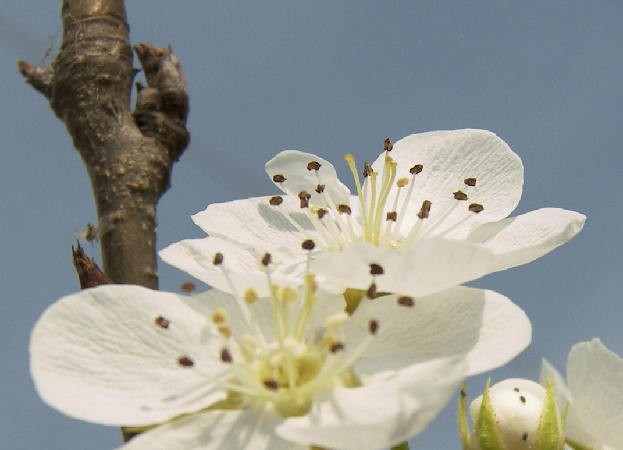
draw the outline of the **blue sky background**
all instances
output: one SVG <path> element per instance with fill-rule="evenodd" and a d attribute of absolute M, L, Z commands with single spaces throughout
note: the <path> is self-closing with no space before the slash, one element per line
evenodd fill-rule
<path fill-rule="evenodd" d="M 202 234 L 189 218 L 210 203 L 277 192 L 262 169 L 265 162 L 284 148 L 313 152 L 334 162 L 347 185 L 351 181 L 342 155 L 352 152 L 358 161 L 374 161 L 386 136 L 396 140 L 415 132 L 470 127 L 494 130 L 522 159 L 525 166 L 525 190 L 516 214 L 551 205 L 579 211 L 589 216 L 584 230 L 575 240 L 532 264 L 489 276 L 474 284 L 503 293 L 526 310 L 534 326 L 533 345 L 511 364 L 490 374 L 494 381 L 513 376 L 537 379 L 542 355 L 563 371 L 572 344 L 598 336 L 612 350 L 623 356 L 623 0 L 480 1 L 450 2 L 275 1 L 127 0 L 132 42 L 150 41 L 159 45 L 171 45 L 182 63 L 191 94 L 191 147 L 174 169 L 171 188 L 159 205 L 158 247 Z M 0 450 L 113 449 L 121 443 L 118 430 L 71 420 L 42 403 L 33 388 L 28 369 L 28 342 L 31 328 L 46 306 L 79 288 L 70 257 L 73 230 L 96 220 L 87 175 L 62 123 L 53 115 L 44 98 L 24 83 L 15 66 L 17 58 L 42 64 L 50 36 L 60 33 L 60 1 L 31 0 L 27 2 L 0 0 L 0 283 Z M 459 449 L 454 403 L 420 436 L 412 440 L 412 449 Z M 177 291 L 188 276 L 161 264 L 161 290 Z M 482 391 L 486 377 L 469 380 L 470 398 Z M 98 248 L 86 248 L 99 261 Z"/>

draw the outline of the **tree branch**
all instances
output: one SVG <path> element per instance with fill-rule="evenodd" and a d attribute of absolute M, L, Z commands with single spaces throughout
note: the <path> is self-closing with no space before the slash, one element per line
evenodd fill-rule
<path fill-rule="evenodd" d="M 173 163 L 179 159 L 189 142 L 189 134 L 185 126 L 188 109 L 188 96 L 184 76 L 176 57 L 170 50 L 142 44 L 135 47 L 149 86 L 139 91 L 135 113 L 130 112 L 130 96 L 134 77 L 133 56 L 123 0 L 64 0 L 62 6 L 63 38 L 60 50 L 50 70 L 19 62 L 18 67 L 29 83 L 46 97 L 58 118 L 63 121 L 88 170 L 95 199 L 101 229 L 100 234 L 104 272 L 117 284 L 136 284 L 157 289 L 157 276 L 155 242 L 156 203 L 168 188 Z"/>

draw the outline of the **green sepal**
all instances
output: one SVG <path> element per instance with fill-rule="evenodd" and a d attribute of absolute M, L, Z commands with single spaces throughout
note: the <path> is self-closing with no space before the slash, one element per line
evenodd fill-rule
<path fill-rule="evenodd" d="M 474 438 L 478 439 L 479 445 L 481 450 L 505 450 L 505 447 L 502 441 L 501 434 L 497 425 L 497 420 L 489 399 L 489 395 L 490 379 L 488 379 L 486 385 L 477 419 L 474 425 Z"/>
<path fill-rule="evenodd" d="M 463 381 L 461 388 L 459 400 L 458 405 L 458 422 L 460 435 L 463 446 L 463 450 L 470 450 L 470 437 L 469 428 L 467 420 L 467 401 L 466 384 L 466 380 Z"/>
<path fill-rule="evenodd" d="M 391 450 L 410 450 L 409 447 L 408 442 L 404 442 L 402 443 L 397 445 L 391 448 Z"/>
<path fill-rule="evenodd" d="M 345 298 L 346 306 L 345 311 L 350 315 L 352 315 L 358 306 L 360 302 L 363 298 L 365 291 L 363 290 L 351 288 L 347 288 L 343 294 L 344 300 Z"/>
<path fill-rule="evenodd" d="M 541 415 L 536 450 L 562 450 L 564 446 L 564 436 L 561 432 L 559 424 L 559 417 L 554 394 L 553 387 L 551 381 L 548 376 L 547 381 L 546 393 L 543 410 Z"/>

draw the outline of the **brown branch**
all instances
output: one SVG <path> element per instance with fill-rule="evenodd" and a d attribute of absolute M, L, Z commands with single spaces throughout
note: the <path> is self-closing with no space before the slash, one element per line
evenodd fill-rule
<path fill-rule="evenodd" d="M 100 221 L 109 224 L 100 234 L 104 272 L 117 284 L 129 283 L 157 289 L 157 277 L 155 243 L 156 203 L 168 188 L 173 163 L 177 161 L 189 142 L 189 134 L 185 127 L 188 110 L 188 96 L 183 74 L 176 57 L 170 50 L 141 44 L 135 48 L 145 72 L 148 86 L 139 92 L 135 113 L 130 112 L 130 94 L 135 73 L 123 0 L 64 0 L 62 8 L 63 38 L 60 50 L 50 70 L 20 62 L 19 69 L 31 85 L 49 99 L 51 108 L 64 123 L 88 170 Z"/>

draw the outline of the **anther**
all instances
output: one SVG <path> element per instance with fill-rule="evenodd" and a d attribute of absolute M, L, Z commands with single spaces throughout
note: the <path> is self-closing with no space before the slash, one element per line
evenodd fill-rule
<path fill-rule="evenodd" d="M 417 164 L 412 167 L 409 169 L 410 174 L 415 175 L 421 173 L 423 169 L 423 165 L 421 164 Z"/>
<path fill-rule="evenodd" d="M 366 162 L 367 163 L 364 163 L 363 173 L 363 177 L 366 178 L 373 172 L 373 170 L 370 164 Z"/>
<path fill-rule="evenodd" d="M 212 314 L 211 319 L 212 323 L 216 325 L 224 324 L 226 322 L 226 318 L 227 316 L 225 310 L 224 310 L 220 308 L 215 310 Z"/>
<path fill-rule="evenodd" d="M 258 300 L 258 294 L 255 288 L 251 287 L 249 287 L 244 291 L 244 295 L 245 301 L 249 304 L 253 303 Z"/>
<path fill-rule="evenodd" d="M 395 211 L 390 211 L 392 212 L 387 212 L 386 219 L 386 221 L 391 221 L 396 222 L 397 218 L 397 212 Z"/>
<path fill-rule="evenodd" d="M 193 360 L 186 356 L 182 356 L 177 359 L 178 364 L 183 367 L 192 367 L 194 364 Z"/>
<path fill-rule="evenodd" d="M 515 392 L 519 392 L 519 388 L 515 388 L 513 389 Z"/>
<path fill-rule="evenodd" d="M 214 255 L 213 262 L 214 265 L 218 265 L 222 264 L 224 258 L 222 253 L 218 252 Z"/>
<path fill-rule="evenodd" d="M 161 316 L 160 316 L 155 319 L 155 324 L 162 328 L 163 329 L 168 329 L 170 322 L 170 321 L 165 318 Z"/>
<path fill-rule="evenodd" d="M 273 206 L 277 206 L 283 203 L 283 198 L 280 196 L 274 196 L 269 199 L 269 204 Z"/>
<path fill-rule="evenodd" d="M 519 398 L 522 403 L 526 403 L 526 398 L 524 396 L 520 396 Z"/>
<path fill-rule="evenodd" d="M 330 347 L 330 352 L 335 354 L 336 353 L 344 349 L 344 345 L 342 343 L 338 342 L 337 342 Z"/>
<path fill-rule="evenodd" d="M 337 206 L 338 211 L 341 213 L 345 213 L 349 215 L 350 215 L 352 211 L 349 205 L 341 204 Z"/>
<path fill-rule="evenodd" d="M 271 257 L 270 253 L 265 253 L 261 260 L 261 264 L 266 267 L 271 263 Z"/>
<path fill-rule="evenodd" d="M 282 183 L 287 180 L 286 179 L 282 174 L 277 174 L 272 177 L 273 182 L 278 183 Z"/>
<path fill-rule="evenodd" d="M 484 210 L 484 209 L 483 205 L 475 203 L 473 203 L 469 205 L 468 209 L 473 212 L 476 213 L 478 213 Z"/>
<path fill-rule="evenodd" d="M 225 363 L 231 363 L 233 362 L 233 358 L 230 352 L 227 348 L 223 348 L 221 351 L 220 356 L 221 361 Z"/>
<path fill-rule="evenodd" d="M 414 300 L 412 297 L 406 296 L 400 296 L 397 301 L 398 305 L 406 307 L 413 307 L 414 305 Z"/>
<path fill-rule="evenodd" d="M 322 185 L 320 184 L 316 186 L 315 191 L 316 192 L 319 194 L 323 193 L 325 189 L 325 185 Z"/>
<path fill-rule="evenodd" d="M 403 178 L 398 179 L 396 183 L 397 187 L 401 188 L 405 186 L 409 183 L 409 179 L 405 177 L 401 177 Z"/>
<path fill-rule="evenodd" d="M 454 199 L 461 201 L 464 201 L 468 199 L 468 196 L 463 192 L 459 190 L 453 193 L 454 197 Z"/>
<path fill-rule="evenodd" d="M 191 294 L 194 294 L 196 291 L 196 287 L 194 283 L 190 282 L 184 282 L 180 287 L 181 291 L 184 292 Z"/>
<path fill-rule="evenodd" d="M 390 138 L 386 138 L 383 142 L 384 146 L 384 151 L 388 152 L 392 150 L 393 148 L 393 144 Z"/>
<path fill-rule="evenodd" d="M 375 283 L 372 283 L 366 292 L 366 296 L 371 299 L 375 299 L 376 297 L 377 291 L 377 287 Z"/>
<path fill-rule="evenodd" d="M 222 325 L 218 327 L 218 333 L 223 337 L 226 339 L 227 339 L 231 336 L 232 332 L 230 327 L 227 325 Z"/>
<path fill-rule="evenodd" d="M 307 169 L 308 171 L 315 170 L 313 171 L 318 171 L 321 166 L 322 165 L 318 162 L 316 161 L 312 161 L 307 164 Z"/>
<path fill-rule="evenodd" d="M 422 204 L 421 208 L 417 215 L 420 219 L 424 219 L 429 217 L 430 210 L 431 206 L 431 202 L 429 200 L 425 200 Z"/>
<path fill-rule="evenodd" d="M 322 208 L 318 208 L 316 212 L 317 215 L 319 219 L 322 219 L 328 211 L 326 209 Z"/>
<path fill-rule="evenodd" d="M 523 441 L 527 441 L 528 435 L 528 433 L 523 433 L 522 438 Z"/>
<path fill-rule="evenodd" d="M 470 186 L 472 187 L 476 185 L 476 178 L 470 177 L 471 178 L 466 178 L 464 181 L 465 185 Z"/>
<path fill-rule="evenodd" d="M 301 191 L 298 195 L 298 196 L 300 200 L 300 208 L 307 208 L 309 205 L 309 200 L 312 196 L 306 191 Z"/>
<path fill-rule="evenodd" d="M 368 329 L 371 335 L 375 335 L 377 333 L 379 324 L 378 325 L 378 321 L 373 319 L 369 321 Z"/>
<path fill-rule="evenodd" d="M 384 272 L 383 268 L 379 264 L 373 263 L 371 263 L 370 266 L 370 274 L 373 275 L 382 275 Z"/>
<path fill-rule="evenodd" d="M 304 241 L 303 240 L 302 247 L 305 250 L 311 251 L 315 248 L 315 244 L 313 240 L 309 239 Z"/>
<path fill-rule="evenodd" d="M 278 385 L 277 381 L 273 380 L 264 380 L 263 383 L 264 386 L 269 389 L 275 391 L 279 389 L 279 385 Z"/>

